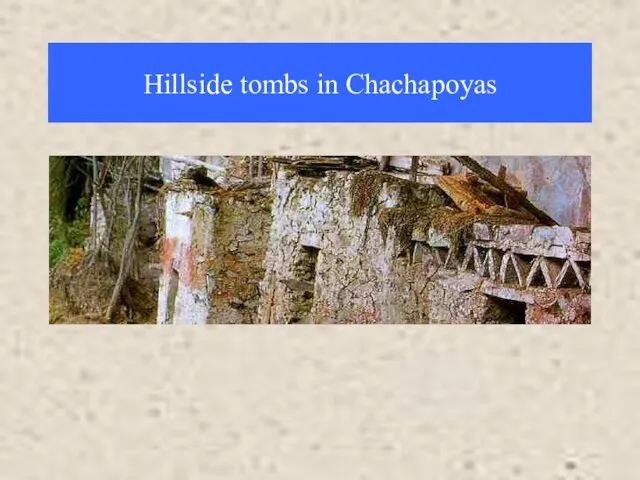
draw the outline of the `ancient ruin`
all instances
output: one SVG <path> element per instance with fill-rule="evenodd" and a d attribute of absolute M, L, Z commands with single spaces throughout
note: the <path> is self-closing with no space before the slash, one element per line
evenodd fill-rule
<path fill-rule="evenodd" d="M 156 271 L 157 308 L 155 321 L 160 324 L 396 324 L 400 323 L 421 324 L 590 324 L 590 162 L 588 157 L 467 157 L 463 156 L 401 157 L 211 157 L 163 157 L 157 160 L 157 174 L 162 184 L 156 195 L 158 204 L 157 258 L 148 265 Z M 94 222 L 96 233 L 101 222 Z"/>

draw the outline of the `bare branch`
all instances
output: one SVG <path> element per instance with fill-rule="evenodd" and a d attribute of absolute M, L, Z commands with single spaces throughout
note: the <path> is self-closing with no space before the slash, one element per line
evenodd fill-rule
<path fill-rule="evenodd" d="M 128 230 L 123 247 L 118 277 L 107 309 L 106 316 L 107 321 L 112 322 L 116 308 L 119 304 L 123 287 L 128 276 L 131 267 L 133 251 L 138 229 L 141 210 L 142 193 L 144 170 L 144 157 L 138 158 L 138 168 L 137 185 L 134 216 Z"/>

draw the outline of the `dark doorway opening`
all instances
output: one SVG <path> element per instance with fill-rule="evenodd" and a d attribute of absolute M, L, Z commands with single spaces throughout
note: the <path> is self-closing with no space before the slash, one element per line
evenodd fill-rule
<path fill-rule="evenodd" d="M 490 301 L 485 318 L 485 323 L 516 324 L 526 324 L 526 303 L 494 297 L 489 297 Z"/>
<path fill-rule="evenodd" d="M 314 283 L 316 275 L 317 265 L 320 249 L 314 247 L 302 245 L 300 248 L 294 268 L 295 268 L 296 278 L 301 281 Z"/>
<path fill-rule="evenodd" d="M 297 251 L 293 266 L 293 281 L 287 283 L 291 293 L 291 309 L 288 323 L 309 323 L 309 314 L 313 305 L 317 268 L 318 260 L 320 249 L 311 246 L 301 245 Z"/>

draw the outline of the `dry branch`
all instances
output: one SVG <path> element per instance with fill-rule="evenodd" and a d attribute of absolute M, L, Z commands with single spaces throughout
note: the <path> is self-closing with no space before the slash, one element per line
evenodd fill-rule
<path fill-rule="evenodd" d="M 111 322 L 114 316 L 115 310 L 120 301 L 122 290 L 129 273 L 132 261 L 133 252 L 138 229 L 141 210 L 142 196 L 142 190 L 144 171 L 144 157 L 138 158 L 138 167 L 137 186 L 135 204 L 135 212 L 126 235 L 123 247 L 118 277 L 107 309 L 106 316 L 107 321 Z"/>

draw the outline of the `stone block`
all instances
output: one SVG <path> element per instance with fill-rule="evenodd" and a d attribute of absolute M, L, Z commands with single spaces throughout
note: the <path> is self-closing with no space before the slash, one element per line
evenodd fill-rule
<path fill-rule="evenodd" d="M 476 289 L 483 283 L 483 279 L 474 274 L 462 272 L 451 275 L 443 275 L 438 278 L 438 283 L 447 289 L 459 293 L 471 291 Z"/>
<path fill-rule="evenodd" d="M 475 239 L 480 240 L 487 241 L 491 241 L 492 239 L 491 231 L 488 225 L 481 223 L 474 223 L 473 228 L 473 235 Z"/>
<path fill-rule="evenodd" d="M 521 244 L 527 243 L 532 235 L 534 228 L 532 225 L 506 225 L 504 226 L 499 226 L 493 227 L 493 240 L 498 243 L 501 243 L 507 246 L 520 243 Z"/>
<path fill-rule="evenodd" d="M 301 235 L 300 240 L 300 245 L 316 248 L 322 248 L 322 235 L 317 232 L 310 232 Z"/>
<path fill-rule="evenodd" d="M 529 291 L 503 285 L 486 279 L 481 285 L 480 290 L 483 294 L 494 297 L 512 301 L 523 302 L 529 304 L 535 303 L 535 297 L 533 293 Z"/>
<path fill-rule="evenodd" d="M 429 228 L 426 241 L 429 246 L 439 248 L 447 248 L 450 246 L 450 242 L 448 238 L 440 232 L 433 228 Z"/>
<path fill-rule="evenodd" d="M 533 231 L 531 240 L 533 245 L 538 246 L 569 246 L 573 243 L 574 237 L 572 230 L 569 227 L 559 226 L 548 227 L 546 226 L 535 227 Z"/>

